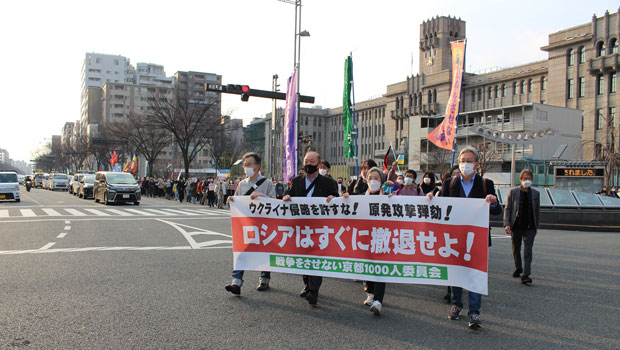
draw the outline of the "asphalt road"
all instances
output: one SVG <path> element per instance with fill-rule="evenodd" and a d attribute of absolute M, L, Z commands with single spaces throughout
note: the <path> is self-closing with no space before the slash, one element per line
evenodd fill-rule
<path fill-rule="evenodd" d="M 259 272 L 247 272 L 241 298 L 232 296 L 222 287 L 231 281 L 232 260 L 228 211 L 146 197 L 140 206 L 122 205 L 105 206 L 64 193 L 38 189 L 28 193 L 22 190 L 22 203 L 0 202 L 0 349 L 182 349 L 253 348 L 282 349 L 297 348 L 518 349 L 618 349 L 620 310 L 617 300 L 620 293 L 620 234 L 540 230 L 534 246 L 533 285 L 525 286 L 511 276 L 513 269 L 509 238 L 495 229 L 489 260 L 489 296 L 483 296 L 482 314 L 483 330 L 475 332 L 468 329 L 466 318 L 454 322 L 447 318 L 449 307 L 442 298 L 446 288 L 433 286 L 388 284 L 382 316 L 374 316 L 362 303 L 364 296 L 360 282 L 325 278 L 317 308 L 313 308 L 297 295 L 302 287 L 301 276 L 273 273 L 270 291 L 255 292 Z"/>

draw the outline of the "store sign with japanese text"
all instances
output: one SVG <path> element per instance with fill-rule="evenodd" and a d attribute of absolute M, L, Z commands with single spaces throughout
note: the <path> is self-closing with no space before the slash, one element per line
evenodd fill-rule
<path fill-rule="evenodd" d="M 288 202 L 262 197 L 252 200 L 248 197 L 237 197 L 231 204 L 231 214 L 233 241 L 234 269 L 245 270 L 270 271 L 384 282 L 458 286 L 486 295 L 488 288 L 488 250 L 489 206 L 483 199 L 453 198 L 433 198 L 405 196 L 353 196 L 346 199 L 337 197 L 328 203 L 324 198 L 294 198 Z"/>

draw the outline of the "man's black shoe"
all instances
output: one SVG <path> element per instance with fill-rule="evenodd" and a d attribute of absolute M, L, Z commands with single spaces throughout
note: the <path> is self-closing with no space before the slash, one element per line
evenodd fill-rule
<path fill-rule="evenodd" d="M 257 286 L 256 290 L 259 291 L 265 291 L 269 289 L 269 284 L 265 283 L 261 283 Z"/>
<path fill-rule="evenodd" d="M 316 305 L 318 300 L 318 292 L 316 291 L 308 291 L 307 295 L 305 297 L 307 301 L 308 301 L 310 305 Z"/>
<path fill-rule="evenodd" d="M 532 283 L 532 279 L 528 276 L 523 276 L 521 279 L 521 283 L 526 285 L 530 283 Z"/>
<path fill-rule="evenodd" d="M 230 292 L 235 295 L 240 295 L 240 287 L 236 285 L 232 284 L 228 285 L 226 285 L 225 288 L 228 292 Z"/>
<path fill-rule="evenodd" d="M 522 272 L 522 270 L 520 269 L 518 269 L 514 271 L 513 276 L 515 278 L 521 277 L 520 276 Z"/>
<path fill-rule="evenodd" d="M 300 297 L 304 298 L 308 295 L 309 291 L 307 288 L 304 288 L 299 295 Z"/>

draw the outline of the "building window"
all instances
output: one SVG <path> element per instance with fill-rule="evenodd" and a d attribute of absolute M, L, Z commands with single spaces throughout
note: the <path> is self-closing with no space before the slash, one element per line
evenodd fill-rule
<path fill-rule="evenodd" d="M 601 108 L 597 109 L 596 122 L 596 126 L 595 124 L 596 130 L 601 130 L 602 128 L 604 119 L 603 110 L 604 109 Z"/>
<path fill-rule="evenodd" d="M 597 89 L 596 94 L 598 95 L 602 95 L 604 90 L 604 80 L 603 75 L 598 75 L 597 78 Z"/>
<path fill-rule="evenodd" d="M 399 98 L 396 98 L 396 110 L 400 109 L 400 103 Z"/>
<path fill-rule="evenodd" d="M 609 45 L 611 48 L 611 54 L 615 54 L 619 52 L 618 43 L 617 39 L 616 38 L 612 38 L 609 43 Z"/>
<path fill-rule="evenodd" d="M 609 114 L 610 124 L 612 127 L 615 126 L 615 118 L 616 108 L 614 107 L 610 107 L 609 110 Z"/>
<path fill-rule="evenodd" d="M 567 83 L 567 87 L 568 99 L 570 99 L 574 98 L 574 83 L 573 79 L 568 79 Z"/>
<path fill-rule="evenodd" d="M 615 72 L 611 72 L 609 78 L 609 92 L 611 93 L 615 93 L 616 91 L 616 83 L 617 75 Z"/>
<path fill-rule="evenodd" d="M 585 79 L 584 77 L 580 77 L 578 78 L 579 84 L 578 97 L 585 97 Z"/>
<path fill-rule="evenodd" d="M 544 75 L 541 79 L 541 90 L 546 90 L 547 86 L 546 87 L 547 83 L 547 79 Z"/>
<path fill-rule="evenodd" d="M 599 41 L 596 46 L 596 57 L 600 57 L 604 55 L 605 55 L 605 45 L 603 41 Z"/>
<path fill-rule="evenodd" d="M 476 100 L 476 93 L 475 88 L 474 90 L 472 90 L 471 101 L 473 104 Z"/>
<path fill-rule="evenodd" d="M 429 89 L 427 97 L 427 103 L 430 105 L 432 102 L 432 93 Z"/>
<path fill-rule="evenodd" d="M 414 106 L 417 106 L 417 96 L 415 93 L 413 96 L 413 100 Z"/>
<path fill-rule="evenodd" d="M 533 92 L 533 84 L 532 79 L 529 79 L 528 82 L 528 92 Z"/>
<path fill-rule="evenodd" d="M 501 96 L 504 97 L 506 96 L 506 84 L 502 84 L 501 91 Z"/>
<path fill-rule="evenodd" d="M 568 66 L 573 66 L 574 64 L 574 51 L 573 49 L 569 49 L 567 55 L 567 62 Z"/>
<path fill-rule="evenodd" d="M 585 63 L 586 59 L 586 51 L 584 46 L 581 46 L 579 49 L 579 63 L 581 64 Z"/>
<path fill-rule="evenodd" d="M 482 99 L 482 90 L 480 87 L 478 90 L 478 101 L 481 101 Z"/>
<path fill-rule="evenodd" d="M 433 103 L 436 103 L 437 101 L 437 90 L 435 89 L 433 89 Z"/>
<path fill-rule="evenodd" d="M 492 87 L 488 87 L 487 94 L 487 96 L 489 100 L 492 99 Z"/>
<path fill-rule="evenodd" d="M 497 98 L 499 97 L 499 88 L 496 84 L 495 89 L 495 93 L 494 97 Z"/>
<path fill-rule="evenodd" d="M 513 94 L 513 95 L 517 95 L 517 82 L 513 82 L 512 86 Z"/>
<path fill-rule="evenodd" d="M 525 82 L 523 79 L 520 83 L 520 93 L 523 94 L 525 93 Z"/>

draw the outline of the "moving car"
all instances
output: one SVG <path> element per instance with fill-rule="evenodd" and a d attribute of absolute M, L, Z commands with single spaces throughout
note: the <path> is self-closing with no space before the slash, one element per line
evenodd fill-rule
<path fill-rule="evenodd" d="M 53 173 L 55 174 L 50 174 L 48 181 L 48 188 L 53 191 L 58 189 L 59 190 L 67 191 L 68 189 L 69 176 L 65 174 L 61 173 Z"/>
<path fill-rule="evenodd" d="M 97 172 L 95 176 L 95 181 L 93 189 L 95 202 L 103 201 L 106 205 L 110 203 L 132 202 L 138 206 L 141 199 L 141 192 L 140 187 L 134 177 L 130 173 L 116 172 Z"/>
<path fill-rule="evenodd" d="M 0 200 L 15 200 L 15 202 L 20 202 L 20 197 L 19 182 L 18 177 L 16 173 L 12 171 L 0 171 Z"/>
<path fill-rule="evenodd" d="M 93 196 L 93 188 L 95 179 L 95 175 L 89 174 L 81 174 L 83 175 L 80 181 L 79 182 L 79 186 L 76 192 L 79 198 L 87 199 L 88 198 L 92 198 Z"/>

